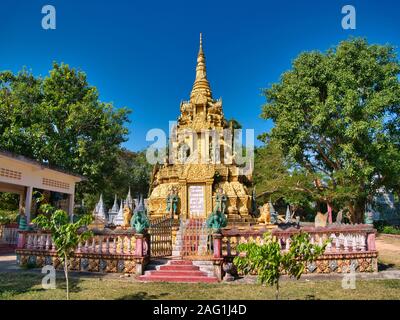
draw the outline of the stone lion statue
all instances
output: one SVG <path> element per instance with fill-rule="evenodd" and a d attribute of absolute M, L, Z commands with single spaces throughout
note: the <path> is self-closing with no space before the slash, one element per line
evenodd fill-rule
<path fill-rule="evenodd" d="M 324 213 L 318 212 L 315 218 L 315 227 L 326 227 L 327 223 L 328 213 L 322 214 Z"/>
<path fill-rule="evenodd" d="M 265 224 L 267 224 L 271 222 L 271 218 L 270 207 L 269 203 L 265 203 L 260 209 L 260 216 L 257 220 L 257 222 Z"/>

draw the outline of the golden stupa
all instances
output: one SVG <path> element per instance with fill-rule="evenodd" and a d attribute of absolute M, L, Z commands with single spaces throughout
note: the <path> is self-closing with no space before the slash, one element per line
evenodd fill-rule
<path fill-rule="evenodd" d="M 230 126 L 224 117 L 221 99 L 214 100 L 206 72 L 205 56 L 203 51 L 202 38 L 200 33 L 200 46 L 197 60 L 196 75 L 189 101 L 180 102 L 180 114 L 174 132 L 169 142 L 169 156 L 162 165 L 156 165 L 153 170 L 148 207 L 150 218 L 164 217 L 172 208 L 167 209 L 167 197 L 175 192 L 179 198 L 175 217 L 192 218 L 207 218 L 212 212 L 215 205 L 216 193 L 222 191 L 226 197 L 226 213 L 229 221 L 249 221 L 251 212 L 251 198 L 248 188 L 251 184 L 251 173 L 246 173 L 235 161 L 232 139 L 227 140 L 224 132 L 232 132 Z"/>

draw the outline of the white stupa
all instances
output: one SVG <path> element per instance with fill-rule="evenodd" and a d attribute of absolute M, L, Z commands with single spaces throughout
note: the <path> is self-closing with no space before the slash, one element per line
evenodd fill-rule
<path fill-rule="evenodd" d="M 96 217 L 101 219 L 106 220 L 106 216 L 104 204 L 103 199 L 102 193 L 100 196 L 100 199 L 96 207 L 97 208 L 95 214 Z"/>
<path fill-rule="evenodd" d="M 122 199 L 121 202 L 121 206 L 120 204 L 119 210 L 116 216 L 114 217 L 113 222 L 114 225 L 119 226 L 123 225 L 124 221 L 123 210 L 124 205 L 124 201 Z"/>
<path fill-rule="evenodd" d="M 287 207 L 285 219 L 285 223 L 287 223 L 291 222 L 291 213 L 289 205 Z"/>
<path fill-rule="evenodd" d="M 131 195 L 131 189 L 129 186 L 129 189 L 125 204 L 127 204 L 132 211 L 134 209 L 132 196 Z"/>
<path fill-rule="evenodd" d="M 119 211 L 118 201 L 117 199 L 117 195 L 115 195 L 114 203 L 111 209 L 109 210 L 108 215 L 108 219 L 109 223 L 114 223 L 114 220 Z"/>

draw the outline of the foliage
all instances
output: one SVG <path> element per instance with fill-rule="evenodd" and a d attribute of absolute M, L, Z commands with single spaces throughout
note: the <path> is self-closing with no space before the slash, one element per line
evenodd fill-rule
<path fill-rule="evenodd" d="M 4 192 L 0 192 L 0 224 L 6 224 L 10 223 L 17 222 L 18 211 L 19 203 L 19 196 L 16 194 Z"/>
<path fill-rule="evenodd" d="M 278 240 L 269 233 L 264 233 L 264 243 L 260 245 L 254 242 L 244 243 L 238 245 L 239 256 L 235 257 L 234 262 L 238 270 L 246 274 L 257 273 L 259 282 L 262 284 L 276 285 L 276 299 L 279 299 L 279 283 L 282 273 L 285 273 L 291 277 L 295 277 L 298 280 L 304 272 L 307 263 L 316 260 L 325 251 L 326 243 L 322 246 L 311 244 L 309 234 L 301 232 L 292 236 L 289 251 L 282 251 L 280 246 Z"/>
<path fill-rule="evenodd" d="M 45 204 L 41 206 L 41 210 L 45 213 L 40 215 L 31 222 L 44 229 L 51 232 L 53 242 L 55 244 L 58 256 L 64 265 L 64 269 L 67 286 L 67 299 L 69 299 L 68 265 L 70 257 L 71 257 L 79 243 L 84 241 L 92 236 L 91 231 L 81 231 L 82 227 L 88 226 L 92 219 L 92 215 L 84 215 L 76 222 L 70 222 L 70 218 L 66 212 L 62 210 L 55 210 L 50 204 Z"/>
<path fill-rule="evenodd" d="M 257 197 L 261 205 L 270 199 L 274 202 L 281 199 L 286 203 L 293 205 L 295 210 L 300 207 L 305 208 L 309 208 L 311 203 L 314 199 L 313 195 L 305 190 L 312 190 L 314 176 L 303 169 L 296 166 L 294 162 L 284 157 L 283 153 L 278 143 L 270 139 L 264 146 L 256 148 L 255 153 L 255 166 L 253 178 L 255 186 L 257 190 Z"/>
<path fill-rule="evenodd" d="M 382 231 L 382 233 L 387 234 L 391 234 L 400 235 L 400 229 L 393 226 L 385 226 Z"/>
<path fill-rule="evenodd" d="M 8 71 L 0 72 L 0 135 L 0 148 L 26 156 L 37 160 L 87 177 L 89 181 L 78 184 L 78 199 L 83 192 L 89 193 L 100 190 L 104 187 L 107 177 L 112 176 L 114 170 L 116 158 L 122 142 L 126 141 L 127 128 L 123 125 L 128 121 L 129 112 L 126 108 L 115 109 L 112 104 L 101 102 L 96 88 L 89 85 L 85 74 L 64 64 L 54 63 L 49 75 L 45 78 L 37 77 L 25 69 L 17 74 Z"/>
<path fill-rule="evenodd" d="M 146 198 L 149 188 L 149 183 L 152 166 L 146 161 L 146 155 L 144 151 L 137 152 L 133 152 L 123 149 L 118 152 L 113 175 L 108 178 L 106 187 L 102 190 L 105 202 L 107 207 L 111 207 L 114 200 L 115 193 L 119 199 L 125 199 L 128 192 L 129 186 L 131 189 L 132 196 L 142 195 Z M 98 201 L 98 196 L 96 196 L 96 201 Z"/>
<path fill-rule="evenodd" d="M 400 188 L 400 117 L 400 85 L 399 80 L 400 66 L 395 50 L 392 46 L 369 45 L 366 40 L 357 38 L 342 42 L 336 47 L 324 53 L 318 52 L 306 52 L 299 55 L 293 63 L 293 68 L 283 74 L 280 81 L 264 91 L 267 101 L 263 109 L 262 118 L 274 120 L 275 126 L 269 134 L 264 134 L 262 138 L 273 138 L 280 146 L 285 156 L 290 156 L 300 166 L 312 175 L 318 175 L 313 192 L 317 192 L 321 201 L 334 202 L 346 206 L 351 213 L 353 222 L 362 222 L 365 204 L 381 186 L 398 192 Z"/>
<path fill-rule="evenodd" d="M 232 130 L 238 129 L 242 129 L 242 126 L 239 121 L 233 118 L 231 118 L 231 119 L 227 121 L 228 125 L 228 127 L 234 129 Z"/>
<path fill-rule="evenodd" d="M 2 192 L 0 192 L 0 209 L 11 211 L 18 210 L 19 202 L 19 195 L 14 193 Z"/>
<path fill-rule="evenodd" d="M 8 210 L 0 209 L 0 224 L 7 224 L 17 222 L 18 212 L 18 210 Z"/>
<path fill-rule="evenodd" d="M 377 220 L 379 221 L 374 221 L 374 228 L 376 228 L 379 233 L 390 234 L 400 234 L 400 228 L 389 224 L 387 221 L 381 220 Z"/>

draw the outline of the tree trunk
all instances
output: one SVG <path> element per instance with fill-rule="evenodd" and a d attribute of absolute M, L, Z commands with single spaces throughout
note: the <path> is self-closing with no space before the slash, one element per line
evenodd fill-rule
<path fill-rule="evenodd" d="M 68 270 L 68 259 L 66 253 L 64 256 L 64 270 L 66 282 L 66 288 L 67 296 L 67 300 L 69 300 L 69 287 Z"/>
<path fill-rule="evenodd" d="M 351 222 L 354 223 L 363 223 L 364 221 L 364 217 L 366 201 L 366 198 L 361 198 L 357 200 L 348 204 L 348 206 L 350 213 Z"/>
<path fill-rule="evenodd" d="M 279 281 L 277 281 L 276 284 L 275 296 L 276 300 L 279 300 Z"/>

